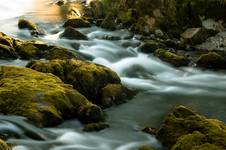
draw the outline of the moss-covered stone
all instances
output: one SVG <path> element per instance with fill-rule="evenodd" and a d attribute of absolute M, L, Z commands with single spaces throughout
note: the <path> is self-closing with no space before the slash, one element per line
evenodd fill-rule
<path fill-rule="evenodd" d="M 13 39 L 5 34 L 1 32 L 0 33 L 0 44 L 8 46 L 12 48 L 13 46 Z"/>
<path fill-rule="evenodd" d="M 6 45 L 0 44 L 0 59 L 14 59 L 18 58 L 17 53 L 16 55 L 15 49 L 10 47 Z"/>
<path fill-rule="evenodd" d="M 144 41 L 144 43 L 139 47 L 139 51 L 143 52 L 144 53 L 152 53 L 157 49 L 166 47 L 165 46 L 165 45 L 159 42 L 152 40 L 147 40 L 149 41 Z"/>
<path fill-rule="evenodd" d="M 90 102 L 70 85 L 65 84 L 57 77 L 51 74 L 47 74 L 38 72 L 34 70 L 26 68 L 13 67 L 5 66 L 0 66 L 0 74 L 1 78 L 0 83 L 0 109 L 2 114 L 14 115 L 18 115 L 26 117 L 37 125 L 40 126 L 50 126 L 58 124 L 64 119 L 72 118 L 73 117 L 77 117 L 88 122 L 93 121 L 97 122 L 102 121 L 103 117 L 103 112 L 98 106 L 94 105 Z M 87 110 L 89 112 L 97 112 L 94 114 L 87 114 Z M 95 114 L 95 117 L 91 116 Z M 96 120 L 92 119 L 95 118 Z"/>
<path fill-rule="evenodd" d="M 140 147 L 139 146 L 138 150 L 153 150 L 155 149 L 148 145 L 144 145 Z"/>
<path fill-rule="evenodd" d="M 123 103 L 127 100 L 132 98 L 135 94 L 135 92 L 120 84 L 109 84 L 103 88 L 102 89 L 100 103 L 97 103 L 101 106 L 104 107 L 104 108 Z"/>
<path fill-rule="evenodd" d="M 81 18 L 77 18 L 75 19 L 69 19 L 64 23 L 63 27 L 66 27 L 64 28 L 71 26 L 69 27 L 78 28 L 91 27 L 91 24 L 87 21 Z"/>
<path fill-rule="evenodd" d="M 196 63 L 198 67 L 206 68 L 211 69 L 225 69 L 226 67 L 226 60 L 222 56 L 215 52 L 210 52 L 206 54 L 202 54 L 198 59 Z"/>
<path fill-rule="evenodd" d="M 3 140 L 0 139 L 0 150 L 12 150 L 12 148 L 6 144 Z"/>
<path fill-rule="evenodd" d="M 108 68 L 100 65 L 94 64 L 88 62 L 77 60 L 53 60 L 49 62 L 37 61 L 30 62 L 27 66 L 33 69 L 41 72 L 45 72 L 52 73 L 57 76 L 61 78 L 65 83 L 72 84 L 74 88 L 84 95 L 91 101 L 95 103 L 99 102 L 100 95 L 101 89 L 105 87 L 107 84 L 112 83 L 120 83 L 120 79 L 115 72 Z"/>
<path fill-rule="evenodd" d="M 164 121 L 162 125 L 157 132 L 157 138 L 161 141 L 163 145 L 167 146 L 169 149 L 174 150 L 189 150 L 194 149 L 203 150 L 207 147 L 206 146 L 210 144 L 210 148 L 215 150 L 218 146 L 219 149 L 225 149 L 226 147 L 226 127 L 224 123 L 218 120 L 212 119 L 208 119 L 205 117 L 183 106 L 178 106 L 170 113 L 168 115 Z"/>
<path fill-rule="evenodd" d="M 29 20 L 24 19 L 20 19 L 18 22 L 18 25 L 19 29 L 28 29 L 31 33 L 32 36 L 36 36 L 43 35 L 46 34 L 42 31 L 41 30 L 38 26 L 39 25 L 37 25 L 33 22 Z"/>
<path fill-rule="evenodd" d="M 16 50 L 19 56 L 23 59 L 36 59 L 45 58 L 50 60 L 53 59 L 63 59 L 80 58 L 74 53 L 73 53 L 69 50 L 65 48 L 51 45 L 49 45 L 45 43 L 37 41 L 28 41 L 22 43 L 16 47 Z"/>
<path fill-rule="evenodd" d="M 110 127 L 109 124 L 108 124 L 104 122 L 97 122 L 99 123 L 94 123 L 88 124 L 84 126 L 83 131 L 89 132 L 98 131 L 105 129 Z"/>
<path fill-rule="evenodd" d="M 70 27 L 66 27 L 64 31 L 60 36 L 60 38 L 64 38 L 72 40 L 88 40 L 88 37 L 84 34 L 78 31 L 72 27 L 68 26 Z"/>
<path fill-rule="evenodd" d="M 183 66 L 187 66 L 189 62 L 188 58 L 186 56 L 178 55 L 169 51 L 168 51 L 164 49 L 157 49 L 154 53 L 154 55 L 158 57 L 164 61 L 165 61 L 177 67 Z"/>

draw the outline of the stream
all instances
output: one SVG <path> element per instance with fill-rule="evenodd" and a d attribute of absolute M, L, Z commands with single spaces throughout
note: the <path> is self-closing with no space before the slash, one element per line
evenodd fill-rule
<path fill-rule="evenodd" d="M 27 18 L 37 22 L 40 27 L 46 31 L 47 35 L 38 39 L 48 43 L 63 46 L 76 51 L 73 47 L 79 42 L 80 46 L 78 49 L 81 54 L 90 61 L 107 66 L 115 71 L 121 78 L 123 84 L 131 88 L 138 89 L 140 92 L 131 100 L 124 104 L 106 109 L 107 121 L 110 125 L 110 128 L 97 132 L 86 133 L 82 131 L 82 124 L 76 120 L 69 120 L 58 126 L 53 128 L 38 128 L 27 122 L 25 118 L 17 116 L 0 116 L 0 132 L 5 134 L 7 138 L 7 142 L 15 145 L 12 150 L 135 150 L 142 145 L 150 145 L 158 150 L 164 149 L 155 137 L 144 133 L 139 130 L 148 125 L 154 127 L 158 127 L 169 110 L 175 106 L 181 104 L 190 106 L 201 113 L 211 118 L 216 118 L 226 122 L 226 79 L 225 72 L 219 72 L 205 71 L 189 67 L 175 68 L 150 54 L 145 54 L 138 52 L 138 46 L 141 42 L 138 35 L 132 35 L 129 31 L 125 30 L 110 31 L 94 26 L 87 28 L 77 29 L 88 36 L 89 40 L 85 41 L 81 40 L 72 40 L 60 39 L 59 35 L 63 32 L 62 21 L 59 20 L 58 12 L 57 8 L 50 8 L 52 0 L 1 0 L 0 7 L 0 31 L 14 37 L 26 40 L 36 39 L 31 37 L 29 32 L 25 30 L 18 30 L 17 23 L 19 18 Z M 10 61 L 0 60 L 0 65 L 10 65 L 25 66 L 27 62 L 19 59 Z M 114 40 L 105 40 L 106 37 L 120 37 L 120 39 Z M 38 6 L 40 2 L 43 6 Z"/>

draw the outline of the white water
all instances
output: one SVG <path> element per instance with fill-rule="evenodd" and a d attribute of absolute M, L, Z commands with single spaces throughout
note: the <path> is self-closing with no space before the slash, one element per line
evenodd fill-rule
<path fill-rule="evenodd" d="M 58 38 L 59 34 L 63 31 L 62 22 L 50 24 L 41 23 L 40 18 L 36 20 L 46 31 L 48 35 L 40 39 L 49 43 L 59 44 L 72 49 L 71 44 L 76 43 L 81 43 L 79 50 L 82 54 L 88 55 L 93 58 L 92 62 L 108 66 L 118 73 L 124 85 L 141 90 L 141 91 L 134 99 L 122 105 L 108 109 L 106 111 L 111 128 L 99 132 L 89 133 L 82 132 L 82 126 L 77 120 L 67 121 L 58 127 L 49 129 L 39 129 L 29 124 L 21 118 L 15 117 L 9 117 L 1 116 L 0 131 L 5 131 L 11 138 L 7 141 L 16 145 L 12 150 L 134 150 L 141 145 L 148 144 L 158 149 L 162 149 L 161 145 L 155 138 L 139 131 L 146 125 L 158 126 L 169 109 L 178 104 L 182 104 L 191 106 L 205 115 L 226 121 L 226 100 L 226 79 L 225 72 L 217 72 L 205 71 L 192 68 L 175 68 L 150 55 L 139 53 L 136 46 L 140 41 L 135 38 L 126 39 L 131 34 L 125 30 L 111 32 L 95 27 L 83 29 L 78 29 L 89 37 L 89 41 L 81 41 L 61 39 Z M 0 17 L 0 30 L 12 36 L 27 39 L 32 39 L 27 31 L 17 29 L 17 20 L 21 17 L 31 17 L 33 13 L 30 9 L 35 7 L 29 5 L 33 0 L 7 0 L 7 3 L 0 3 L 0 10 L 1 14 L 8 14 Z M 19 65 L 24 66 L 27 62 L 19 60 L 11 61 L 0 60 L 1 65 Z M 120 36 L 122 40 L 112 41 L 102 40 L 103 36 Z M 28 131 L 34 133 L 35 136 L 42 137 L 43 141 L 25 133 Z M 126 42 L 130 42 L 132 46 L 122 47 Z M 43 4 L 47 5 L 52 2 L 45 0 Z M 12 133 L 19 136 L 18 138 L 13 138 Z M 52 31 L 60 31 L 57 33 L 52 34 Z"/>

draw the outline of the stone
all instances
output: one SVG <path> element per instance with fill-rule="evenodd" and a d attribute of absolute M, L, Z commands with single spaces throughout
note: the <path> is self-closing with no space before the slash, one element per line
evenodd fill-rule
<path fill-rule="evenodd" d="M 101 131 L 102 130 L 110 127 L 109 124 L 108 124 L 104 122 L 97 122 L 99 123 L 94 123 L 86 124 L 83 129 L 83 131 L 90 132 L 97 131 Z"/>
<path fill-rule="evenodd" d="M 155 50 L 160 48 L 164 48 L 165 46 L 165 45 L 159 42 L 152 40 L 148 40 L 144 41 L 144 43 L 139 47 L 139 51 L 140 51 L 144 53 L 154 53 Z"/>
<path fill-rule="evenodd" d="M 91 24 L 87 21 L 81 18 L 77 18 L 73 19 L 69 19 L 64 23 L 63 27 L 65 27 L 66 29 L 66 27 L 81 28 L 91 27 Z"/>
<path fill-rule="evenodd" d="M 89 101 L 81 94 L 70 85 L 64 83 L 57 77 L 51 74 L 42 73 L 28 68 L 16 67 L 4 66 L 0 66 L 0 77 L 1 75 L 0 84 L 0 109 L 2 114 L 9 115 L 17 115 L 27 117 L 29 121 L 33 122 L 35 125 L 43 127 L 44 126 L 52 126 L 56 125 L 60 123 L 65 119 L 76 118 L 76 117 L 85 122 L 98 122 L 103 121 L 104 117 L 101 108 L 93 104 Z M 95 112 L 95 114 L 91 114 L 87 112 Z"/>
<path fill-rule="evenodd" d="M 66 27 L 64 31 L 60 36 L 60 38 L 64 38 L 72 40 L 88 40 L 88 37 L 84 34 L 71 27 L 67 27 L 67 29 Z"/>

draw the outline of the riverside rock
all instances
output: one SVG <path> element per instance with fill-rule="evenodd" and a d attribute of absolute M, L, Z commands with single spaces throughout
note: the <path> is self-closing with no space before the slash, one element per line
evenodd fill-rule
<path fill-rule="evenodd" d="M 87 62 L 86 61 L 76 60 L 70 59 L 72 60 L 53 60 L 48 62 L 40 61 L 32 61 L 26 66 L 28 67 L 35 70 L 46 73 L 52 73 L 57 76 L 61 78 L 63 82 L 70 84 L 88 99 L 93 102 L 98 104 L 101 93 L 101 89 L 105 87 L 108 84 L 120 84 L 120 79 L 116 73 L 110 69 L 101 65 L 99 65 Z"/>
<path fill-rule="evenodd" d="M 66 27 L 64 31 L 60 36 L 60 38 L 64 38 L 72 40 L 88 40 L 88 37 L 84 34 L 78 31 L 72 27 L 68 26 L 70 27 Z"/>
<path fill-rule="evenodd" d="M 218 120 L 214 119 L 209 119 L 203 116 L 184 106 L 177 106 L 166 117 L 163 123 L 157 132 L 157 138 L 161 141 L 164 146 L 171 150 L 206 150 L 204 149 L 213 150 L 221 150 L 226 149 L 226 125 L 222 122 Z"/>
<path fill-rule="evenodd" d="M 68 119 L 77 117 L 81 120 L 86 120 L 86 122 L 96 122 L 103 121 L 103 114 L 102 109 L 88 101 L 85 97 L 72 87 L 71 85 L 65 84 L 57 77 L 51 74 L 47 74 L 36 71 L 28 68 L 14 67 L 4 66 L 0 66 L 0 77 L 1 75 L 0 84 L 1 84 L 0 91 L 0 109 L 2 114 L 11 115 L 18 115 L 26 117 L 37 126 L 52 126 L 61 123 L 64 119 Z M 95 112 L 94 114 L 91 112 Z"/>
<path fill-rule="evenodd" d="M 71 27 L 76 28 L 80 28 L 91 27 L 91 24 L 87 21 L 81 18 L 77 18 L 73 19 L 69 19 L 64 23 L 63 27 L 65 27 L 65 28 L 70 26 Z"/>
<path fill-rule="evenodd" d="M 29 20 L 24 19 L 20 19 L 18 22 L 18 28 L 21 29 L 28 29 L 33 37 L 34 36 L 44 35 L 45 33 L 42 31 L 41 30 L 38 26 L 39 25 L 37 25 L 33 22 Z"/>

